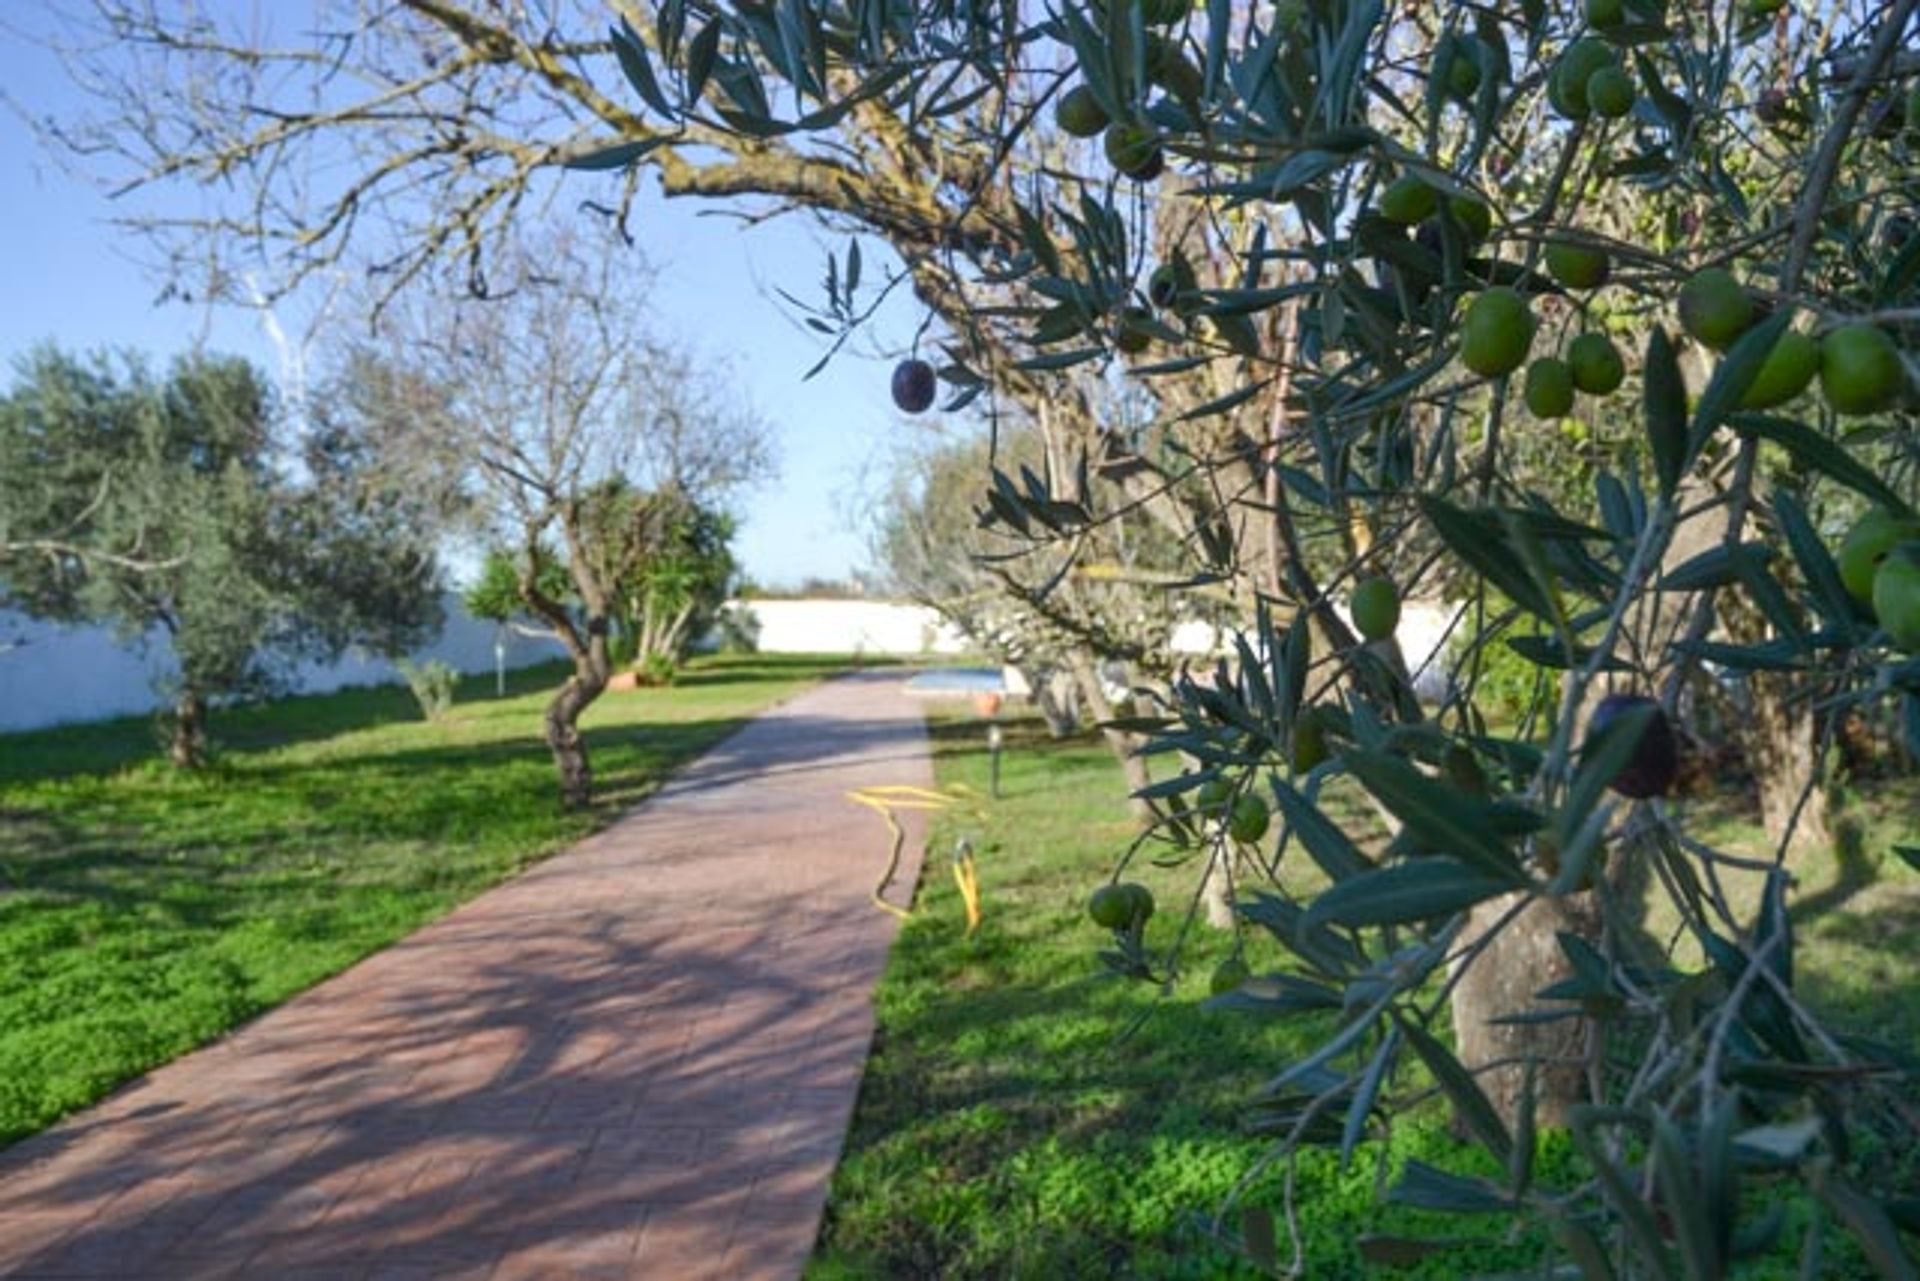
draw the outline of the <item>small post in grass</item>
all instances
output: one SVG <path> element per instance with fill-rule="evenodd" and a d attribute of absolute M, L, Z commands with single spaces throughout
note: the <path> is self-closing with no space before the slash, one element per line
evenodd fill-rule
<path fill-rule="evenodd" d="M 504 627 L 497 624 L 493 647 L 496 664 L 496 697 L 505 697 L 505 668 L 506 648 Z"/>
<path fill-rule="evenodd" d="M 983 690 L 974 694 L 973 701 L 976 711 L 989 722 L 987 736 L 990 758 L 990 795 L 995 799 L 1001 798 L 1000 781 L 1000 764 L 1003 736 L 997 717 L 1003 701 L 1003 695 L 997 691 Z"/>

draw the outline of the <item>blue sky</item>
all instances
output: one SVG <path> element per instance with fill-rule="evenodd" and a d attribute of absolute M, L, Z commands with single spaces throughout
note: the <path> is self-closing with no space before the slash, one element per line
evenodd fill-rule
<path fill-rule="evenodd" d="M 835 579 L 866 563 L 865 535 L 852 524 L 861 485 L 883 478 L 896 441 L 919 428 L 900 420 L 889 399 L 890 362 L 872 353 L 904 351 L 919 318 L 902 288 L 870 329 L 809 383 L 801 378 L 824 350 L 817 336 L 799 327 L 771 292 L 777 286 L 807 301 L 819 297 L 826 245 L 845 246 L 805 216 L 785 216 L 745 231 L 735 219 L 712 216 L 713 205 L 653 198 L 641 205 L 634 227 L 660 273 L 654 305 L 659 327 L 710 355 L 728 357 L 777 438 L 782 470 L 777 480 L 743 496 L 739 553 L 751 578 L 764 585 L 791 585 L 808 575 Z M 0 358 L 10 372 L 14 356 L 43 339 L 71 348 L 126 345 L 163 358 L 197 343 L 251 357 L 279 376 L 282 358 L 255 311 L 155 304 L 160 284 L 139 261 L 139 249 L 110 224 L 116 205 L 89 183 L 66 174 L 15 114 L 0 109 L 0 177 L 6 184 L 0 215 Z M 54 58 L 0 30 L 0 84 L 31 112 L 60 114 L 75 94 Z M 883 251 L 880 243 L 862 240 L 868 279 L 875 279 Z M 298 332 L 297 316 L 287 315 L 285 328 Z M 577 175 L 567 180 L 594 183 L 596 175 Z"/>

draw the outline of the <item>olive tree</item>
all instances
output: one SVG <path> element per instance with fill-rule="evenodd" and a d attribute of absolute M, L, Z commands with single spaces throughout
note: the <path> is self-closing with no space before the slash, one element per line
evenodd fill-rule
<path fill-rule="evenodd" d="M 461 529 L 508 553 L 518 600 L 564 647 L 574 668 L 546 708 L 545 737 L 558 771 L 563 804 L 580 807 L 591 800 L 592 772 L 580 716 L 604 691 L 613 671 L 613 635 L 661 549 L 656 529 L 661 503 L 635 502 L 639 485 L 694 486 L 717 501 L 733 487 L 764 474 L 772 456 L 763 424 L 711 384 L 709 372 L 645 330 L 643 264 L 609 237 L 556 232 L 524 241 L 494 264 L 494 292 L 482 298 L 458 289 L 421 291 L 379 309 L 371 337 L 348 337 L 338 358 L 339 412 L 380 438 L 384 465 L 428 496 Z"/>
<path fill-rule="evenodd" d="M 163 380 L 133 356 L 79 358 L 43 347 L 21 360 L 14 385 L 0 401 L 0 599 L 44 619 L 108 623 L 130 643 L 145 643 L 156 630 L 167 642 L 177 669 L 162 677 L 174 703 L 168 755 L 177 766 L 194 767 L 205 759 L 207 713 L 215 700 L 262 694 L 280 687 L 296 660 L 329 658 L 356 643 L 393 657 L 419 643 L 439 627 L 438 573 L 429 534 L 404 498 L 369 469 L 364 450 L 339 432 L 317 433 L 300 443 L 304 475 L 292 482 L 278 465 L 285 439 L 271 387 L 256 369 L 238 358 L 193 355 L 176 360 Z"/>
<path fill-rule="evenodd" d="M 1742 1225 L 1741 1170 L 1799 1178 L 1887 1276 L 1912 1274 L 1894 1222 L 1913 1211 L 1847 1129 L 1913 1131 L 1894 1052 L 1832 1031 L 1794 992 L 1788 855 L 1820 784 L 1802 716 L 1780 770 L 1799 793 L 1774 819 L 1775 857 L 1758 863 L 1712 848 L 1672 805 L 1683 697 L 1707 662 L 1754 673 L 1756 703 L 1915 706 L 1915 440 L 1908 412 L 1918 246 L 1884 236 L 1915 195 L 1912 133 L 1862 127 L 1903 91 L 1914 4 L 1831 6 L 1797 19 L 1604 2 L 1579 8 L 1308 3 L 1237 16 L 1231 6 L 1114 4 L 1042 14 L 931 10 L 898 27 L 880 5 L 845 15 L 797 6 L 818 40 L 781 39 L 777 16 L 728 10 L 707 47 L 677 52 L 670 5 L 653 31 L 615 30 L 637 96 L 669 118 L 697 119 L 709 75 L 718 116 L 749 137 L 808 129 L 881 94 L 913 99 L 927 113 L 973 94 L 1002 105 L 1002 144 L 1057 95 L 1063 127 L 1103 139 L 1081 163 L 1025 171 L 1012 144 L 995 153 L 1016 199 L 1017 248 L 985 259 L 971 319 L 991 322 L 1031 299 L 1027 376 L 1165 344 L 1164 361 L 1226 364 L 1236 385 L 1185 415 L 1232 417 L 1266 397 L 1280 426 L 1263 451 L 1276 566 L 1237 663 L 1175 687 L 1149 745 L 1194 759 L 1183 789 L 1155 786 L 1168 846 L 1259 839 L 1269 805 L 1331 886 L 1302 900 L 1277 878 L 1240 902 L 1298 965 L 1229 999 L 1269 1015 L 1344 1010 L 1338 1032 L 1268 1087 L 1286 1142 L 1353 1141 L 1403 1106 L 1393 1084 L 1416 1061 L 1507 1175 L 1498 1182 L 1411 1164 L 1394 1195 L 1439 1209 L 1534 1215 L 1588 1275 L 1715 1275 L 1778 1238 L 1779 1221 Z M 1392 641 L 1401 592 L 1441 575 L 1546 626 L 1522 652 L 1561 677 L 1554 715 L 1516 734 L 1477 715 L 1470 684 L 1433 716 L 1420 707 Z M 1512 465 L 1512 437 L 1628 388 L 1637 410 L 1613 419 L 1639 446 L 1596 470 L 1585 502 L 1553 504 Z M 988 511 L 1042 547 L 1069 545 L 1113 510 L 1056 474 L 1013 485 L 995 468 Z M 1209 278 L 1135 193 L 1178 172 L 1185 196 L 1226 224 L 1250 206 L 1235 279 Z M 1178 960 L 1147 945 L 1151 898 L 1124 884 L 1095 898 L 1095 918 L 1115 928 L 1121 967 L 1156 981 Z M 1687 948 L 1648 946 L 1611 874 L 1631 863 L 1648 869 L 1683 921 Z M 1315 796 L 1338 776 L 1354 779 L 1382 811 L 1384 848 L 1329 823 Z M 1532 1181 L 1537 1126 L 1569 1126 L 1590 1178 L 1570 1191 Z M 1807 131 L 1800 146 L 1754 143 L 1751 122 L 1797 64 Z M 1809 519 L 1809 493 L 1843 486 L 1884 509 L 1842 547 Z M 1647 189 L 1679 234 L 1629 238 L 1605 220 L 1604 193 L 1624 183 Z M 1737 870 L 1765 878 L 1756 914 L 1736 912 L 1723 886 Z M 1770 198 L 1756 202 L 1725 175 L 1737 146 Z M 1304 543 L 1316 531 L 1345 543 L 1329 581 Z M 1221 320 L 1287 314 L 1270 346 Z M 686 78 L 676 103 L 646 62 L 651 48 Z M 1004 370 L 956 361 L 950 379 L 994 385 Z M 1357 636 L 1327 622 L 1344 580 Z M 1644 333 L 1630 364 L 1613 335 Z M 791 95 L 783 113 L 760 75 Z M 1455 1046 L 1435 1033 L 1450 1008 Z"/>

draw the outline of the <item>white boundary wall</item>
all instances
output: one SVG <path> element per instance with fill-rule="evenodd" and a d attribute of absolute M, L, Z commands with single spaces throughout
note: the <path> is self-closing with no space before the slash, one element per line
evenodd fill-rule
<path fill-rule="evenodd" d="M 751 615 L 757 625 L 757 649 L 771 653 L 861 653 L 895 655 L 952 654 L 968 648 L 964 635 L 944 622 L 933 609 L 915 604 L 883 601 L 836 599 L 755 599 L 729 602 L 727 610 Z"/>
<path fill-rule="evenodd" d="M 155 631 L 144 644 L 123 645 L 108 628 L 90 625 L 59 626 L 0 609 L 0 731 L 14 731 L 149 712 L 163 705 L 154 685 L 176 669 L 165 635 Z M 467 615 L 457 597 L 446 598 L 446 624 L 438 638 L 412 655 L 415 661 L 439 659 L 468 674 L 494 670 L 496 625 Z M 321 693 L 352 686 L 398 683 L 402 678 L 386 660 L 351 650 L 335 664 L 302 664 L 292 679 L 293 693 Z M 507 633 L 505 665 L 516 668 L 565 656 L 557 640 Z"/>

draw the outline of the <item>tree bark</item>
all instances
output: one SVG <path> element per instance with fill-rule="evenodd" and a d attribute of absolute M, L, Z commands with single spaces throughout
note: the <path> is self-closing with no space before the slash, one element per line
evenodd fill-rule
<path fill-rule="evenodd" d="M 538 587 L 540 525 L 528 529 L 524 566 L 519 588 L 523 601 L 548 623 L 570 654 L 575 669 L 550 702 L 545 715 L 545 737 L 559 774 L 562 806 L 569 809 L 582 808 L 591 802 L 592 770 L 585 742 L 577 726 L 580 715 L 605 689 L 612 673 L 608 637 L 611 625 L 606 606 L 609 593 L 592 572 L 579 535 L 578 504 L 568 504 L 562 514 L 562 526 L 572 552 L 567 569 L 586 608 L 586 622 L 583 629 L 564 604 L 545 595 Z"/>
<path fill-rule="evenodd" d="M 579 717 L 605 688 L 610 672 L 601 643 L 602 656 L 596 667 L 590 654 L 576 657 L 575 671 L 561 687 L 549 704 L 545 716 L 545 737 L 559 774 L 562 805 L 569 809 L 582 808 L 591 802 L 592 770 L 586 746 L 578 726 Z"/>
<path fill-rule="evenodd" d="M 1129 792 L 1129 807 L 1136 820 L 1151 821 L 1153 811 L 1146 801 L 1133 794 L 1148 786 L 1152 780 L 1145 762 L 1137 753 L 1138 737 L 1120 730 L 1103 728 L 1102 733 L 1124 776 Z M 1085 650 L 1075 650 L 1070 659 L 1072 674 L 1084 700 L 1097 722 L 1111 721 L 1116 713 L 1106 696 L 1092 658 Z"/>
<path fill-rule="evenodd" d="M 1743 724 L 1746 752 L 1757 781 L 1762 821 L 1769 840 L 1775 847 L 1786 841 L 1792 851 L 1812 851 L 1831 845 L 1830 815 L 1817 727 L 1807 698 L 1793 699 L 1782 674 L 1757 673 L 1751 678 L 1752 714 Z"/>
<path fill-rule="evenodd" d="M 1747 678 L 1748 715 L 1736 719 L 1736 738 L 1756 781 L 1763 826 L 1771 846 L 1787 843 L 1791 852 L 1813 851 L 1831 846 L 1832 834 L 1818 728 L 1807 691 L 1797 690 L 1789 673 L 1754 672 Z M 1758 609 L 1748 600 L 1730 593 L 1721 617 L 1731 637 L 1744 644 L 1766 641 L 1769 631 Z"/>
<path fill-rule="evenodd" d="M 174 767 L 185 770 L 196 769 L 205 764 L 206 748 L 206 706 L 204 698 L 197 691 L 185 691 L 176 700 L 169 749 L 169 759 Z"/>
<path fill-rule="evenodd" d="M 1032 692 L 1032 701 L 1046 723 L 1050 737 L 1057 739 L 1066 737 L 1079 729 L 1080 717 L 1074 682 L 1068 674 L 1052 668 L 1042 668 L 1017 665 Z"/>
<path fill-rule="evenodd" d="M 1572 1108 L 1584 1100 L 1587 1021 L 1576 1016 L 1549 1023 L 1498 1024 L 1494 1018 L 1541 1009 L 1533 996 L 1541 989 L 1571 976 L 1571 969 L 1555 935 L 1563 930 L 1591 940 L 1598 935 L 1597 922 L 1583 895 L 1565 899 L 1539 898 L 1508 923 L 1459 977 L 1450 1002 L 1458 1056 L 1468 1067 L 1503 1064 L 1479 1073 L 1477 1079 L 1496 1111 L 1512 1128 L 1518 1115 L 1527 1059 L 1537 1064 L 1535 1122 L 1544 1126 L 1564 1126 Z M 1487 933 L 1516 902 L 1511 895 L 1478 904 L 1470 912 L 1459 945 L 1465 948 Z"/>

